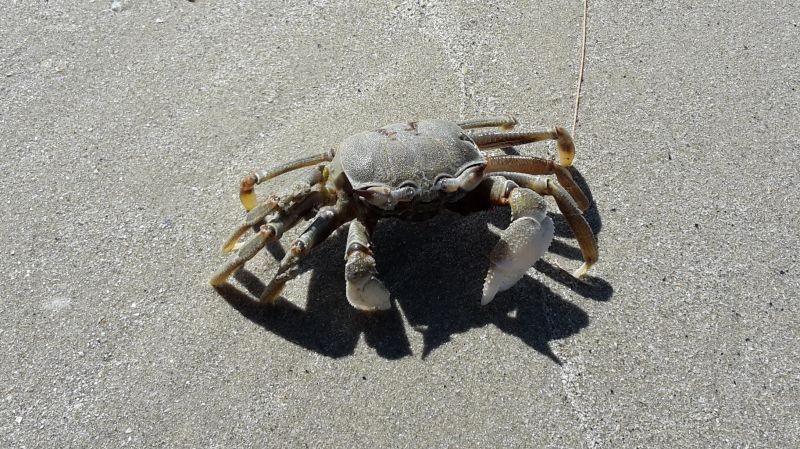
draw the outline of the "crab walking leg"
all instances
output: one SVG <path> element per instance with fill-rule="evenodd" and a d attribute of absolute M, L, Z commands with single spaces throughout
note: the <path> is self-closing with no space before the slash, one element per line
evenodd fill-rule
<path fill-rule="evenodd" d="M 276 208 L 278 201 L 277 197 L 271 197 L 268 201 L 259 205 L 248 213 L 243 223 L 238 227 L 233 232 L 223 245 L 222 250 L 223 253 L 228 253 L 237 250 L 241 247 L 238 241 L 249 229 L 264 221 L 267 216 Z"/>
<path fill-rule="evenodd" d="M 232 258 L 219 270 L 213 275 L 209 282 L 213 287 L 218 287 L 224 284 L 230 276 L 240 269 L 247 261 L 251 259 L 263 248 L 271 241 L 276 240 L 276 233 L 274 227 L 265 224 L 239 248 L 236 255 Z"/>
<path fill-rule="evenodd" d="M 499 240 L 490 254 L 490 265 L 484 283 L 481 304 L 485 305 L 492 301 L 498 292 L 506 290 L 518 282 L 527 271 L 547 250 L 554 236 L 554 226 L 551 218 L 546 215 L 546 204 L 543 198 L 533 190 L 516 186 L 503 178 L 498 177 L 491 179 L 494 183 L 490 199 L 493 204 L 507 204 L 511 206 L 512 220 L 507 228 L 499 232 Z M 498 189 L 498 180 L 506 185 Z"/>
<path fill-rule="evenodd" d="M 558 206 L 560 211 L 575 234 L 580 247 L 584 262 L 572 275 L 577 278 L 581 278 L 585 276 L 590 268 L 598 261 L 598 247 L 594 234 L 585 218 L 572 198 L 563 187 L 549 178 L 533 176 L 519 173 L 505 173 L 501 175 L 523 186 L 527 187 L 540 194 L 553 196 Z"/>
<path fill-rule="evenodd" d="M 256 195 L 254 191 L 254 187 L 259 184 L 273 178 L 291 171 L 325 162 L 330 162 L 333 158 L 333 150 L 327 152 L 294 160 L 282 165 L 276 167 L 255 172 L 243 178 L 240 183 L 240 200 L 247 211 L 249 211 L 256 207 L 258 203 Z"/>
<path fill-rule="evenodd" d="M 469 129 L 489 127 L 498 127 L 503 130 L 509 131 L 515 127 L 518 123 L 517 119 L 511 115 L 503 115 L 501 116 L 497 116 L 465 120 L 457 123 L 457 125 L 463 129 Z"/>
<path fill-rule="evenodd" d="M 325 180 L 324 171 L 324 167 L 320 166 L 307 171 L 305 179 L 295 184 L 290 192 L 282 197 L 272 195 L 265 201 L 259 204 L 248 212 L 244 222 L 238 227 L 234 231 L 222 247 L 222 252 L 227 253 L 236 250 L 239 238 L 247 232 L 251 227 L 256 226 L 266 219 L 268 215 L 277 210 L 279 212 L 283 211 L 291 204 L 310 194 L 311 188 Z"/>
<path fill-rule="evenodd" d="M 511 132 L 501 133 L 491 132 L 472 135 L 471 137 L 476 144 L 483 150 L 497 148 L 502 148 L 548 140 L 556 140 L 559 157 L 561 166 L 566 167 L 571 166 L 575 156 L 575 150 L 574 143 L 568 131 L 562 127 L 556 127 L 551 131 L 528 132 Z"/>
<path fill-rule="evenodd" d="M 349 303 L 357 309 L 366 311 L 387 310 L 391 307 L 388 291 L 376 276 L 377 272 L 373 255 L 370 247 L 367 227 L 360 221 L 356 220 L 350 223 L 347 242 L 345 276 L 346 274 L 346 294 Z"/>
<path fill-rule="evenodd" d="M 335 206 L 327 206 L 320 209 L 303 232 L 292 244 L 289 251 L 280 263 L 277 273 L 263 291 L 260 301 L 270 303 L 276 299 L 283 289 L 286 283 L 300 274 L 299 264 L 312 250 L 315 246 L 326 239 L 341 225 L 353 217 L 344 203 L 339 203 Z"/>
<path fill-rule="evenodd" d="M 558 164 L 551 160 L 536 157 L 522 156 L 513 156 L 504 155 L 500 156 L 486 156 L 487 165 L 484 173 L 508 172 L 512 172 L 536 175 L 546 175 L 555 174 L 559 182 L 571 195 L 580 209 L 585 210 L 589 207 L 590 203 L 586 196 L 573 179 L 569 171 L 563 166 Z"/>
<path fill-rule="evenodd" d="M 259 231 L 244 242 L 239 248 L 236 255 L 231 258 L 209 281 L 212 286 L 218 287 L 225 283 L 228 278 L 242 267 L 246 262 L 252 258 L 271 241 L 279 239 L 285 231 L 293 227 L 305 213 L 321 203 L 323 197 L 318 191 L 313 193 L 294 205 L 283 214 L 279 215 L 260 227 Z"/>

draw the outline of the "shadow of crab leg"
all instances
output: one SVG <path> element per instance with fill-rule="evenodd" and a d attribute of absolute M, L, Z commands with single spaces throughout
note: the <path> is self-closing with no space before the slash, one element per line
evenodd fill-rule
<path fill-rule="evenodd" d="M 530 188 L 540 194 L 553 196 L 561 213 L 574 233 L 579 244 L 584 261 L 583 265 L 573 272 L 573 277 L 580 278 L 585 276 L 590 268 L 598 261 L 598 248 L 596 239 L 586 219 L 571 196 L 561 185 L 549 178 L 534 176 L 518 173 L 503 173 L 502 175 L 522 186 Z"/>
<path fill-rule="evenodd" d="M 498 127 L 503 130 L 509 131 L 515 127 L 518 123 L 517 119 L 511 115 L 503 115 L 501 116 L 497 116 L 464 120 L 457 123 L 458 126 L 465 130 L 469 129 L 491 127 Z"/>
<path fill-rule="evenodd" d="M 345 203 L 340 202 L 335 206 L 327 206 L 320 209 L 303 232 L 292 244 L 289 251 L 281 261 L 277 272 L 273 279 L 267 285 L 261 295 L 260 300 L 269 303 L 273 302 L 281 292 L 286 283 L 300 274 L 299 264 L 316 246 L 327 238 L 344 223 L 354 218 Z"/>
<path fill-rule="evenodd" d="M 257 198 L 253 188 L 259 184 L 273 178 L 291 171 L 325 162 L 330 162 L 333 158 L 334 153 L 331 149 L 330 151 L 323 153 L 298 159 L 276 167 L 255 172 L 243 178 L 240 183 L 240 200 L 247 211 L 254 209 L 258 204 Z"/>
<path fill-rule="evenodd" d="M 551 160 L 536 157 L 524 156 L 513 156 L 504 155 L 500 156 L 486 156 L 487 165 L 484 173 L 511 172 L 535 175 L 547 175 L 554 174 L 560 183 L 570 194 L 580 209 L 585 210 L 589 207 L 590 203 L 586 196 L 573 179 L 569 171 L 564 167 Z"/>
<path fill-rule="evenodd" d="M 237 252 L 209 281 L 212 286 L 218 287 L 225 283 L 228 278 L 242 267 L 247 261 L 251 259 L 270 242 L 279 239 L 285 231 L 293 227 L 304 215 L 322 202 L 322 194 L 318 192 L 312 192 L 308 196 L 292 206 L 284 213 L 276 216 L 260 227 L 259 231 L 244 242 L 239 248 Z"/>
<path fill-rule="evenodd" d="M 575 156 L 575 150 L 574 143 L 568 131 L 562 127 L 556 127 L 552 130 L 535 132 L 507 132 L 503 133 L 491 132 L 476 134 L 470 136 L 477 145 L 482 150 L 497 148 L 503 148 L 537 142 L 547 140 L 556 140 L 559 155 L 560 165 L 564 167 L 571 166 Z"/>
<path fill-rule="evenodd" d="M 497 205 L 510 205 L 513 219 L 506 229 L 498 231 L 499 240 L 490 254 L 490 265 L 484 283 L 481 304 L 485 305 L 492 301 L 498 292 L 506 290 L 518 282 L 527 271 L 547 250 L 554 236 L 554 225 L 551 218 L 546 215 L 547 210 L 545 201 L 539 194 L 528 188 L 522 187 L 501 177 L 493 177 L 488 179 L 491 184 L 490 203 Z"/>
<path fill-rule="evenodd" d="M 391 308 L 390 296 L 388 291 L 377 277 L 376 263 L 370 248 L 368 228 L 360 221 L 356 220 L 350 223 L 347 241 L 345 274 L 346 280 L 346 293 L 348 301 L 354 308 L 365 311 L 387 310 Z"/>
<path fill-rule="evenodd" d="M 266 200 L 248 212 L 244 222 L 238 227 L 234 231 L 226 241 L 222 248 L 223 253 L 227 253 L 238 249 L 237 244 L 240 237 L 246 233 L 249 229 L 262 223 L 271 213 L 284 211 L 289 205 L 310 194 L 312 188 L 316 185 L 325 181 L 324 175 L 326 171 L 323 166 L 319 166 L 307 171 L 304 179 L 294 185 L 289 193 L 281 197 L 272 195 Z"/>

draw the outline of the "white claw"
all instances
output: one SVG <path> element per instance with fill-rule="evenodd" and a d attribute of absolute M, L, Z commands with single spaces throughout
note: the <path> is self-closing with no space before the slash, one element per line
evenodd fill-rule
<path fill-rule="evenodd" d="M 500 239 L 490 255 L 491 264 L 484 283 L 481 304 L 485 305 L 492 301 L 498 292 L 506 290 L 518 282 L 527 271 L 547 250 L 554 236 L 554 226 L 552 220 L 546 216 L 539 223 L 533 217 L 522 217 L 512 222 L 507 229 L 503 230 Z"/>
<path fill-rule="evenodd" d="M 489 231 L 490 232 L 496 236 L 500 237 L 502 234 L 502 229 L 498 227 L 491 223 L 487 223 L 487 227 Z"/>
<path fill-rule="evenodd" d="M 350 304 L 357 309 L 365 311 L 387 310 L 391 308 L 390 295 L 388 291 L 381 282 L 374 275 L 367 274 L 358 278 L 347 281 L 346 290 L 346 295 Z"/>

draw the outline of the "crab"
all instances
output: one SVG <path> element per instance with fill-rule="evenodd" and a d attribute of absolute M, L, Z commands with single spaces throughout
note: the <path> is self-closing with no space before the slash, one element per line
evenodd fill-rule
<path fill-rule="evenodd" d="M 260 302 L 271 303 L 279 296 L 286 283 L 301 273 L 299 262 L 343 224 L 349 224 L 345 255 L 346 298 L 354 308 L 366 311 L 391 309 L 390 293 L 378 278 L 370 235 L 380 219 L 390 217 L 407 220 L 425 220 L 445 209 L 466 214 L 501 206 L 510 206 L 511 221 L 507 228 L 494 230 L 499 239 L 489 256 L 489 266 L 480 300 L 481 304 L 489 304 L 497 293 L 512 287 L 547 250 L 554 236 L 554 223 L 548 215 L 543 195 L 552 196 L 578 241 L 584 262 L 572 275 L 582 279 L 598 258 L 597 240 L 582 213 L 589 205 L 588 199 L 574 181 L 569 170 L 575 155 L 574 143 L 569 133 L 562 127 L 532 132 L 512 132 L 517 120 L 512 116 L 498 116 L 454 122 L 439 120 L 423 120 L 394 124 L 348 137 L 335 149 L 247 175 L 240 183 L 240 199 L 247 212 L 245 220 L 224 243 L 222 252 L 235 254 L 210 279 L 211 286 L 220 287 L 261 250 L 306 218 L 308 224 L 291 245 L 260 297 Z M 306 174 L 283 196 L 271 195 L 263 201 L 256 199 L 255 186 L 282 174 L 304 168 Z M 553 139 L 559 152 L 559 161 L 547 158 L 502 154 L 486 151 Z M 252 236 L 242 238 L 252 228 Z"/>

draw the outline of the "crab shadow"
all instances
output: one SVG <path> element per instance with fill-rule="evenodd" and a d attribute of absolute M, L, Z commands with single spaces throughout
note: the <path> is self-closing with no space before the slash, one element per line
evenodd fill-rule
<path fill-rule="evenodd" d="M 504 229 L 509 223 L 508 211 L 501 208 L 463 217 L 447 211 L 425 222 L 407 222 L 391 219 L 381 221 L 372 238 L 380 278 L 392 294 L 393 308 L 387 312 L 365 313 L 353 309 L 346 300 L 343 255 L 346 244 L 346 226 L 320 245 L 302 264 L 302 269 L 311 271 L 306 303 L 304 308 L 284 298 L 271 305 L 258 304 L 249 294 L 229 285 L 218 289 L 219 293 L 246 318 L 293 343 L 329 357 L 343 357 L 353 353 L 362 335 L 365 343 L 384 358 L 393 359 L 413 355 L 407 329 L 421 334 L 423 343 L 421 354 L 423 358 L 458 334 L 490 324 L 517 338 L 556 363 L 562 363 L 551 349 L 550 342 L 576 334 L 589 324 L 588 315 L 579 307 L 565 300 L 535 278 L 526 275 L 510 289 L 500 293 L 487 307 L 479 304 L 489 254 L 498 237 L 488 230 L 487 222 Z M 540 260 L 533 267 L 584 297 L 605 302 L 614 294 L 611 286 L 601 279 L 592 278 L 587 282 L 579 282 L 555 265 Z M 257 297 L 265 286 L 258 275 L 240 269 L 235 278 L 251 294 Z M 571 259 L 581 259 L 580 251 L 566 243 L 555 240 L 550 250 Z M 558 229 L 559 215 L 554 215 Z M 281 252 L 274 248 L 270 253 Z"/>

